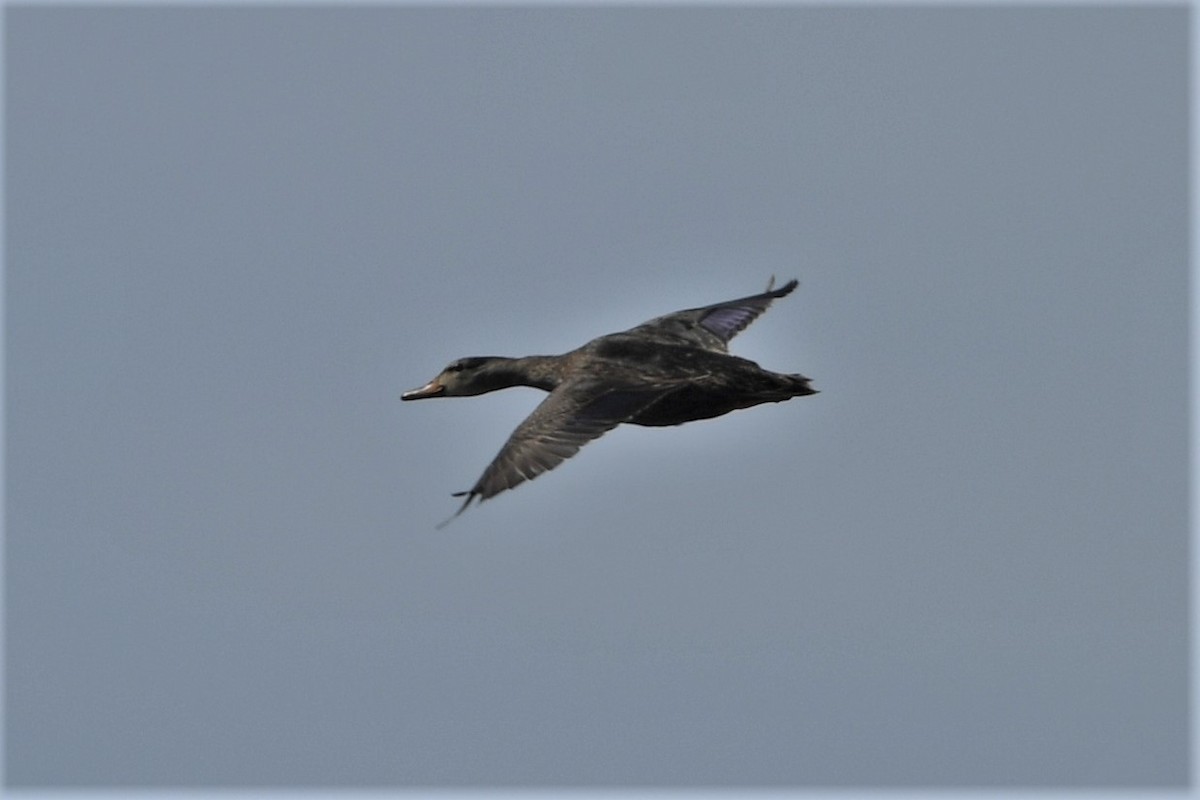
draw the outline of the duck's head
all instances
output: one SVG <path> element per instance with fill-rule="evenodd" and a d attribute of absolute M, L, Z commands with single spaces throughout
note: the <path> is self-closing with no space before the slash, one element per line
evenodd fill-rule
<path fill-rule="evenodd" d="M 513 384 L 500 379 L 495 368 L 501 364 L 511 360 L 506 358 L 490 357 L 465 357 L 453 361 L 434 378 L 422 387 L 403 393 L 400 398 L 406 401 L 433 397 L 470 396 L 482 394 Z"/>

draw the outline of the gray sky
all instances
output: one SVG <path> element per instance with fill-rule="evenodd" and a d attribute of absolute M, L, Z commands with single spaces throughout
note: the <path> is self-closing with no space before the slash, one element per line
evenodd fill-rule
<path fill-rule="evenodd" d="M 1187 18 L 1185 9 L 706 8 L 628 9 L 8 8 L 6 18 L 7 783 L 18 786 L 940 786 L 1182 786 L 1187 773 Z M 811 377 L 821 394 L 673 429 L 619 428 L 555 471 L 434 530 L 540 396 L 533 389 L 401 406 L 397 398 L 459 355 L 553 353 L 666 312 L 760 291 L 771 273 L 803 284 L 733 343 L 736 354 Z"/>

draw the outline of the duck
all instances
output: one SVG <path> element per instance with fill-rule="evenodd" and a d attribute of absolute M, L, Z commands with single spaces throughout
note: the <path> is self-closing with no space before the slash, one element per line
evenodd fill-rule
<path fill-rule="evenodd" d="M 517 357 L 475 356 L 455 359 L 429 382 L 400 396 L 403 401 L 450 397 L 475 396 L 515 386 L 533 387 L 549 394 L 516 429 L 470 489 L 453 493 L 453 497 L 466 497 L 456 512 L 437 527 L 444 526 L 467 509 L 473 501 L 482 502 L 553 469 L 590 442 L 621 424 L 660 427 L 719 417 L 733 411 L 819 393 L 804 375 L 775 373 L 728 352 L 728 343 L 769 308 L 774 300 L 788 296 L 799 284 L 795 278 L 775 290 L 773 276 L 763 293 L 659 316 L 625 331 L 600 336 L 565 354 Z"/>

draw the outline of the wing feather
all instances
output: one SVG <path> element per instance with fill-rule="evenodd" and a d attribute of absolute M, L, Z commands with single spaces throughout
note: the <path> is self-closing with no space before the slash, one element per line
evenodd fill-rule
<path fill-rule="evenodd" d="M 575 381 L 560 385 L 518 426 L 472 488 L 453 496 L 466 496 L 461 506 L 442 526 L 460 514 L 477 498 L 481 502 L 551 470 L 576 453 L 585 445 L 628 419 L 657 399 L 661 393 L 631 390 L 618 390 L 593 393 L 593 385 Z"/>
<path fill-rule="evenodd" d="M 772 289 L 774 282 L 773 277 L 765 292 L 746 297 L 673 313 L 656 318 L 636 327 L 631 330 L 660 339 L 680 341 L 720 352 L 727 352 L 728 342 L 748 326 L 769 307 L 773 300 L 789 295 L 799 283 L 793 279 L 778 289 Z"/>

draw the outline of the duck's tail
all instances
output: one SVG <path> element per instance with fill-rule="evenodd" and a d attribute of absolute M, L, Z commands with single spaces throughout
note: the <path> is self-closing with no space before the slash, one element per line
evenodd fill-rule
<path fill-rule="evenodd" d="M 804 396 L 818 393 L 818 391 L 810 386 L 810 379 L 802 375 L 796 374 L 778 376 L 783 379 L 785 383 L 786 389 L 790 392 L 790 396 Z"/>
<path fill-rule="evenodd" d="M 748 407 L 764 402 L 783 402 L 796 397 L 812 395 L 819 392 L 811 386 L 809 377 L 798 374 L 783 374 L 763 371 L 755 382 L 753 388 L 745 395 L 750 402 L 746 405 L 738 407 Z"/>

